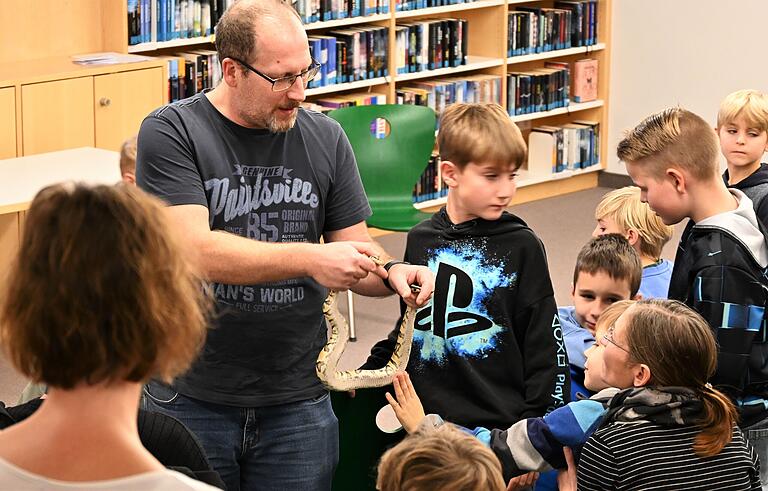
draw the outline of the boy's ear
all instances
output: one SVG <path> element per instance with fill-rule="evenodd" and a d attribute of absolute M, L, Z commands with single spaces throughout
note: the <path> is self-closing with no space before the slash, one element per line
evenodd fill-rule
<path fill-rule="evenodd" d="M 643 298 L 642 294 L 638 292 L 635 296 L 631 298 L 631 300 L 638 301 L 643 299 Z"/>
<path fill-rule="evenodd" d="M 651 372 L 650 367 L 644 364 L 638 364 L 634 371 L 633 382 L 633 387 L 640 387 L 644 386 L 648 384 L 651 378 Z"/>
<path fill-rule="evenodd" d="M 457 175 L 461 172 L 459 168 L 452 162 L 447 160 L 442 160 L 440 163 L 440 168 L 441 176 L 444 182 L 450 187 L 454 187 L 458 184 L 457 181 Z"/>
<path fill-rule="evenodd" d="M 135 178 L 135 174 L 132 172 L 126 171 L 128 172 L 126 172 L 122 174 L 122 181 L 128 184 L 136 184 Z"/>
<path fill-rule="evenodd" d="M 670 179 L 673 185 L 678 193 L 683 194 L 686 192 L 686 177 L 684 173 L 679 169 L 675 168 L 667 168 L 665 172 L 665 177 Z"/>
<path fill-rule="evenodd" d="M 638 231 L 632 228 L 628 228 L 626 231 L 626 238 L 630 245 L 634 247 L 640 237 Z"/>

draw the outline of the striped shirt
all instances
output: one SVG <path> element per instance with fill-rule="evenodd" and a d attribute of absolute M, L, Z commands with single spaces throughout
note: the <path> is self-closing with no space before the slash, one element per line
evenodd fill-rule
<path fill-rule="evenodd" d="M 583 447 L 578 467 L 578 490 L 675 490 L 761 490 L 758 457 L 738 428 L 734 428 L 732 441 L 717 455 L 705 458 L 697 456 L 693 450 L 693 443 L 700 429 L 694 426 L 663 426 L 647 421 L 633 422 L 614 422 L 595 432 Z"/>

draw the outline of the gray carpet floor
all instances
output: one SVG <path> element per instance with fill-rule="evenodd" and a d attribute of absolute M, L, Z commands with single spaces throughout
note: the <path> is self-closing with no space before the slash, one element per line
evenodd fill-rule
<path fill-rule="evenodd" d="M 595 226 L 594 208 L 608 188 L 596 188 L 589 190 L 512 207 L 510 211 L 523 218 L 542 240 L 547 250 L 550 272 L 558 305 L 571 305 L 570 294 L 574 263 L 579 250 L 590 237 Z M 341 364 L 344 368 L 358 366 L 366 357 L 371 346 L 389 333 L 398 317 L 398 303 L 394 297 L 375 299 L 354 295 L 357 341 L 348 346 Z M 13 405 L 27 382 L 12 370 L 4 358 L 0 357 L 0 400 Z M 404 251 L 406 234 L 402 233 L 393 233 L 382 236 L 377 239 L 393 257 L 402 257 Z M 665 248 L 663 256 L 673 260 L 676 245 L 684 226 L 678 224 L 675 235 Z M 341 311 L 346 312 L 346 299 L 340 295 Z"/>

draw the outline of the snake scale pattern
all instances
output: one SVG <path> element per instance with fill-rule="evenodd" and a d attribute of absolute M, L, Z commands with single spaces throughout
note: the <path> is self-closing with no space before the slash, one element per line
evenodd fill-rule
<path fill-rule="evenodd" d="M 391 357 L 387 364 L 382 368 L 374 370 L 362 370 L 358 369 L 339 371 L 337 365 L 346 347 L 349 336 L 349 327 L 347 322 L 338 310 L 336 291 L 330 291 L 323 305 L 323 313 L 330 328 L 330 333 L 327 341 L 318 356 L 316 364 L 316 373 L 321 382 L 327 389 L 337 391 L 348 391 L 361 388 L 381 387 L 391 384 L 393 376 L 399 371 L 405 370 L 410 355 L 413 333 L 415 314 L 415 309 L 410 307 L 406 310 L 401 322 L 395 348 Z M 381 266 L 381 261 L 374 257 L 374 262 Z"/>

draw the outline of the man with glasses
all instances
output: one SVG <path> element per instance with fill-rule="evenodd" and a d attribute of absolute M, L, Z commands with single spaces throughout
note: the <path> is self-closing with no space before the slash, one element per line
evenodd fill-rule
<path fill-rule="evenodd" d="M 385 270 L 375 264 L 369 256 L 391 259 L 369 236 L 364 220 L 371 214 L 349 143 L 339 125 L 328 117 L 301 109 L 307 83 L 317 74 L 319 64 L 310 57 L 307 38 L 296 12 L 278 0 L 240 0 L 225 13 L 216 28 L 216 44 L 224 78 L 217 88 L 156 110 L 143 121 L 138 141 L 137 185 L 169 202 L 169 225 L 181 233 L 215 300 L 216 310 L 203 352 L 190 371 L 169 385 L 153 381 L 145 389 L 144 405 L 179 418 L 201 439 L 210 460 L 230 489 L 328 490 L 338 457 L 338 427 L 328 396 L 315 375 L 315 360 L 327 337 L 321 307 L 328 289 L 351 289 L 363 295 L 382 296 L 391 293 L 382 278 L 410 304 L 424 305 L 432 291 L 433 279 L 427 268 L 389 262 Z M 421 293 L 412 293 L 409 284 L 421 285 Z"/>

